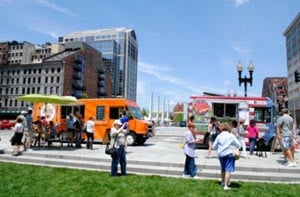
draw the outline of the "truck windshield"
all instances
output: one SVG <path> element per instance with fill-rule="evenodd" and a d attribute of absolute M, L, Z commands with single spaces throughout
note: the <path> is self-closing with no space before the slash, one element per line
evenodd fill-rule
<path fill-rule="evenodd" d="M 139 107 L 136 107 L 128 106 L 129 111 L 130 109 L 131 114 L 133 117 L 133 118 L 137 119 L 144 120 L 144 118 Z"/>
<path fill-rule="evenodd" d="M 271 121 L 272 119 L 271 114 L 272 116 L 271 110 L 273 109 L 269 108 L 255 108 L 254 113 L 254 119 L 258 122 L 266 122 L 266 123 Z"/>

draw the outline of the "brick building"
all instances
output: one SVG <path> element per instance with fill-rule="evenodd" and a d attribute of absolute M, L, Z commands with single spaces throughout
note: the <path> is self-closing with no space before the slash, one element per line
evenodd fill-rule
<path fill-rule="evenodd" d="M 38 93 L 47 95 L 51 94 L 64 95 L 71 95 L 78 98 L 87 97 L 92 98 L 107 97 L 111 97 L 112 89 L 112 82 L 111 75 L 106 70 L 106 68 L 103 62 L 101 53 L 90 46 L 82 42 L 73 42 L 65 45 L 65 49 L 63 51 L 44 59 L 42 63 L 30 64 L 0 65 L 0 110 L 24 110 L 32 104 L 16 100 L 15 97 L 20 95 Z"/>

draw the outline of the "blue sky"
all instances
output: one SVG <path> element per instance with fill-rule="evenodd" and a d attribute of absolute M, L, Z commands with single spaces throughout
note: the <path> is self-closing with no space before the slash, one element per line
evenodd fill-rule
<path fill-rule="evenodd" d="M 40 44 L 46 42 L 57 42 L 57 37 L 76 31 L 117 27 L 126 27 L 135 29 L 139 45 L 138 82 L 138 91 L 137 102 L 142 107 L 149 108 L 151 91 L 154 96 L 154 108 L 157 108 L 157 99 L 159 95 L 162 103 L 163 98 L 170 103 L 170 109 L 178 102 L 188 102 L 190 95 L 200 95 L 203 91 L 224 94 L 229 91 L 244 95 L 244 88 L 238 86 L 236 67 L 240 60 L 244 67 L 243 75 L 248 74 L 247 67 L 251 59 L 255 66 L 253 87 L 248 87 L 248 96 L 261 96 L 263 78 L 269 77 L 285 77 L 287 73 L 284 31 L 300 10 L 300 4 L 298 0 L 108 0 L 0 0 L 0 18 L 1 22 L 0 41 L 14 40 L 21 41 L 25 40 L 35 44 Z"/>

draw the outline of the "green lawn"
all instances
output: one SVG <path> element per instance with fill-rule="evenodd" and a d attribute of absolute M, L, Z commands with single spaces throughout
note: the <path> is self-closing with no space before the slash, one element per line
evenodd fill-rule
<path fill-rule="evenodd" d="M 108 172 L 101 172 L 71 169 L 45 167 L 7 163 L 0 162 L 0 196 L 49 196 L 53 197 L 58 196 L 110 196 L 108 197 L 117 196 L 123 197 L 126 196 L 147 196 L 151 197 L 162 196 L 174 197 L 191 196 L 264 196 L 273 196 L 300 196 L 300 184 L 273 184 L 246 182 L 232 182 L 232 190 L 226 191 L 220 186 L 218 181 L 208 180 L 194 180 L 188 179 L 151 176 L 129 175 L 125 177 L 110 177 Z"/>

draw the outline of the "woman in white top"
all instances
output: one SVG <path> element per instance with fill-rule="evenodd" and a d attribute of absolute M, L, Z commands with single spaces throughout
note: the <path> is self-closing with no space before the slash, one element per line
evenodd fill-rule
<path fill-rule="evenodd" d="M 122 124 L 120 120 L 115 120 L 112 127 L 110 132 L 111 140 L 110 145 L 112 146 L 114 145 L 118 150 L 117 154 L 116 155 L 112 155 L 111 172 L 111 176 L 117 176 L 118 166 L 119 162 L 120 163 L 121 169 L 121 175 L 126 176 L 126 156 L 124 142 L 125 142 L 126 130 L 122 129 L 125 127 L 126 123 Z"/>
<path fill-rule="evenodd" d="M 95 127 L 94 118 L 92 117 L 90 117 L 86 124 L 86 128 L 87 140 L 87 149 L 91 149 L 91 150 L 93 149 L 94 133 L 94 125 Z"/>

